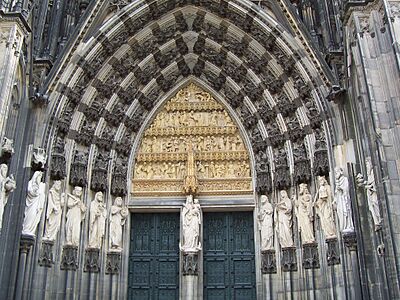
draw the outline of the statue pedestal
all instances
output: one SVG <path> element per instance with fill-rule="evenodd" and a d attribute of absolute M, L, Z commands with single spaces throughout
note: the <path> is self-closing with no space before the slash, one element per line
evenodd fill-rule
<path fill-rule="evenodd" d="M 106 263 L 105 270 L 106 275 L 107 274 L 111 274 L 111 275 L 115 274 L 119 274 L 121 261 L 121 251 L 119 250 L 112 250 L 107 253 Z"/>
<path fill-rule="evenodd" d="M 198 293 L 197 295 L 198 287 L 199 259 L 199 251 L 182 251 L 182 275 L 183 273 L 182 283 L 183 299 L 194 300 L 198 299 Z"/>
<path fill-rule="evenodd" d="M 326 239 L 327 247 L 327 262 L 328 266 L 337 265 L 335 264 L 340 264 L 340 258 L 339 253 L 338 242 L 337 238 L 333 238 L 329 239 Z"/>
<path fill-rule="evenodd" d="M 308 244 L 304 244 L 303 247 L 303 262 L 302 262 L 304 269 L 316 269 L 320 267 L 318 249 L 318 244 L 316 243 L 310 243 Z"/>
<path fill-rule="evenodd" d="M 53 249 L 54 241 L 44 240 L 43 239 L 41 250 L 38 261 L 39 265 L 45 267 L 52 267 L 54 263 L 53 253 Z"/>
<path fill-rule="evenodd" d="M 273 274 L 277 273 L 276 258 L 275 250 L 262 250 L 261 253 L 261 268 L 262 274 Z"/>
<path fill-rule="evenodd" d="M 294 247 L 290 247 L 286 248 L 283 248 L 282 251 L 282 256 L 281 260 L 282 270 L 285 272 L 297 271 L 297 265 L 296 252 L 296 248 Z"/>
<path fill-rule="evenodd" d="M 77 270 L 78 266 L 78 246 L 69 245 L 65 245 L 63 248 L 60 269 L 63 270 L 71 270 L 73 271 Z"/>
<path fill-rule="evenodd" d="M 85 255 L 84 272 L 94 273 L 98 273 L 100 270 L 100 261 L 99 257 L 100 253 L 100 249 L 96 248 L 87 248 L 85 251 Z"/>

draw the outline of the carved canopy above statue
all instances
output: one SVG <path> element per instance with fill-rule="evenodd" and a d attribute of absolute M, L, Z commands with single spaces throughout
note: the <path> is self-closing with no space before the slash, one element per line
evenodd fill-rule
<path fill-rule="evenodd" d="M 192 83 L 179 91 L 172 99 L 167 102 L 144 133 L 138 153 L 134 170 L 132 194 L 136 196 L 153 195 L 182 195 L 186 192 L 194 192 L 201 195 L 236 194 L 252 193 L 252 187 L 250 170 L 249 157 L 237 128 L 227 111 L 209 94 L 196 85 Z"/>

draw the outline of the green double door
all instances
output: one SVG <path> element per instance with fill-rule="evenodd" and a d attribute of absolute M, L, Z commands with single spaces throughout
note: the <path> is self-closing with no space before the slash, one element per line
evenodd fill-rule
<path fill-rule="evenodd" d="M 222 213 L 203 213 L 203 253 L 204 299 L 211 300 L 221 299 L 250 300 L 255 298 L 255 276 L 253 218 L 252 212 L 227 212 Z M 131 233 L 129 263 L 128 298 L 135 300 L 172 300 L 179 299 L 179 253 L 180 219 L 178 213 L 160 213 L 156 214 L 133 214 L 131 220 Z"/>
<path fill-rule="evenodd" d="M 256 299 L 255 274 L 253 218 L 253 212 L 233 212 L 225 213 L 204 213 L 203 237 L 204 253 L 203 257 L 204 275 L 204 287 L 203 294 L 205 300 L 220 300 L 224 299 L 245 300 L 249 300 Z"/>
<path fill-rule="evenodd" d="M 131 220 L 131 233 L 130 246 L 128 287 L 128 299 L 135 300 L 156 300 L 154 299 L 172 300 L 179 299 L 179 246 L 180 228 L 179 213 L 163 213 L 161 214 L 133 214 Z"/>

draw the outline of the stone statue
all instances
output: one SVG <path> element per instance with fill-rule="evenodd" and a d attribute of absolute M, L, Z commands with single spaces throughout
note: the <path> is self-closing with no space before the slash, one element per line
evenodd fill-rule
<path fill-rule="evenodd" d="M 321 226 L 324 233 L 326 239 L 336 238 L 336 229 L 333 216 L 331 188 L 324 176 L 319 176 L 318 179 L 319 187 L 314 200 L 314 206 L 318 215 L 319 215 Z"/>
<path fill-rule="evenodd" d="M 366 160 L 367 176 L 367 180 L 364 181 L 362 174 L 357 174 L 357 181 L 358 185 L 363 187 L 366 189 L 366 193 L 367 197 L 369 210 L 371 213 L 374 223 L 376 232 L 382 228 L 382 219 L 379 207 L 378 194 L 377 196 L 376 183 L 373 168 L 372 162 L 370 157 L 367 157 Z"/>
<path fill-rule="evenodd" d="M 275 218 L 276 218 L 275 222 L 279 240 L 281 247 L 284 248 L 294 247 L 294 244 L 292 236 L 292 203 L 285 190 L 280 190 L 280 200 L 275 207 L 276 211 Z"/>
<path fill-rule="evenodd" d="M 41 182 L 43 174 L 43 171 L 35 171 L 31 179 L 28 184 L 28 191 L 26 199 L 25 207 L 25 211 L 23 224 L 22 235 L 36 236 L 36 230 L 41 218 L 41 215 L 44 208 L 45 200 L 45 183 Z"/>
<path fill-rule="evenodd" d="M 68 211 L 66 217 L 67 218 L 66 223 L 66 244 L 69 245 L 78 247 L 80 240 L 81 222 L 85 217 L 86 207 L 82 201 L 81 196 L 82 198 L 82 187 L 76 186 L 71 194 L 67 194 L 67 205 Z"/>
<path fill-rule="evenodd" d="M 193 194 L 197 191 L 198 185 L 196 174 L 196 165 L 195 161 L 193 148 L 193 144 L 189 144 L 189 150 L 187 154 L 187 162 L 186 175 L 184 179 L 184 190 L 187 195 Z"/>
<path fill-rule="evenodd" d="M 258 215 L 259 227 L 261 234 L 261 250 L 270 250 L 274 248 L 273 237 L 274 234 L 273 229 L 273 208 L 266 195 L 260 196 L 261 204 L 260 210 Z"/>
<path fill-rule="evenodd" d="M 14 179 L 13 175 L 7 176 L 8 170 L 8 166 L 5 164 L 1 164 L 0 167 L 0 230 L 1 232 L 2 225 L 2 221 L 5 207 L 7 203 L 9 194 L 10 193 L 15 190 L 16 186 L 16 183 Z"/>
<path fill-rule="evenodd" d="M 307 244 L 314 243 L 315 239 L 313 229 L 313 206 L 312 197 L 309 191 L 306 183 L 301 183 L 299 186 L 299 195 L 296 202 L 296 213 L 298 224 L 298 230 L 300 231 L 302 242 L 302 244 Z"/>
<path fill-rule="evenodd" d="M 354 227 L 352 217 L 351 203 L 349 190 L 349 186 L 348 177 L 344 176 L 342 168 L 337 167 L 335 170 L 335 199 L 333 204 L 336 205 L 338 215 L 340 231 L 343 233 L 347 233 L 354 232 Z"/>
<path fill-rule="evenodd" d="M 193 195 L 188 195 L 182 211 L 183 237 L 183 242 L 181 246 L 181 250 L 187 252 L 193 251 L 197 251 L 201 249 L 201 245 L 199 241 L 200 230 L 201 220 L 201 215 L 200 206 L 197 199 L 193 200 Z"/>
<path fill-rule="evenodd" d="M 63 207 L 65 203 L 64 202 L 65 194 L 61 192 L 61 181 L 57 180 L 59 181 L 55 181 L 52 187 L 49 191 L 48 196 L 48 203 L 46 217 L 46 224 L 44 238 L 46 240 L 55 241 L 60 226 Z"/>
<path fill-rule="evenodd" d="M 105 233 L 106 209 L 104 202 L 104 198 L 103 193 L 100 191 L 95 194 L 95 196 L 90 205 L 90 211 L 89 234 L 89 242 L 88 247 L 92 248 L 101 249 L 102 239 Z"/>
<path fill-rule="evenodd" d="M 122 250 L 122 232 L 123 234 L 122 228 L 125 223 L 127 217 L 129 213 L 128 209 L 125 207 L 123 207 L 123 201 L 121 197 L 117 197 L 114 202 L 114 206 L 111 206 L 110 217 L 110 248 L 114 250 Z"/>

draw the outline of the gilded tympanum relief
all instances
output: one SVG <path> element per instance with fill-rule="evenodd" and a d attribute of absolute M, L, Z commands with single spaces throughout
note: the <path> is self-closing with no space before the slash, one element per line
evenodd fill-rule
<path fill-rule="evenodd" d="M 145 132 L 137 155 L 132 188 L 133 196 L 170 195 L 182 195 L 190 193 L 201 195 L 226 195 L 252 193 L 252 188 L 249 159 L 247 152 L 238 130 L 227 111 L 209 94 L 196 85 L 192 83 L 180 91 L 166 103 Z"/>

